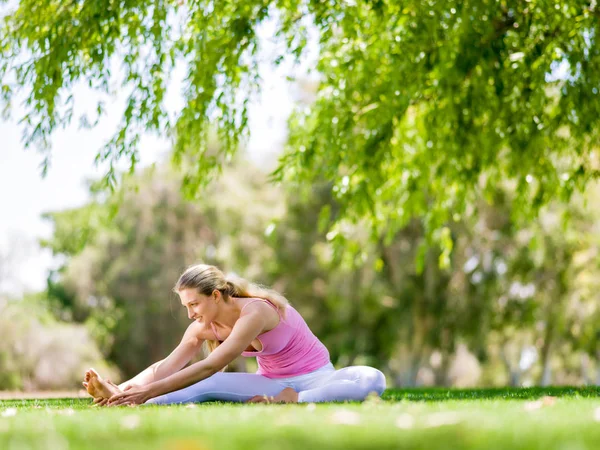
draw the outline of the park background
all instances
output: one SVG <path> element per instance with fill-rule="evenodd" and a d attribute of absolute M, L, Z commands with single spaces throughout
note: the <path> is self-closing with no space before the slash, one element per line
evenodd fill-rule
<path fill-rule="evenodd" d="M 117 90 L 110 101 L 83 82 L 74 85 L 75 115 L 103 113 L 97 127 L 90 129 L 75 120 L 52 135 L 52 157 L 44 179 L 38 166 L 48 154 L 24 148 L 28 128 L 17 120 L 27 113 L 23 92 L 14 93 L 12 116 L 1 123 L 0 179 L 2 248 L 0 255 L 0 389 L 14 391 L 77 390 L 84 370 L 91 365 L 114 380 L 130 377 L 166 355 L 177 345 L 189 321 L 171 288 L 184 268 L 196 262 L 207 263 L 281 291 L 306 319 L 313 332 L 327 345 L 335 367 L 364 364 L 382 369 L 390 387 L 578 385 L 600 384 L 600 256 L 600 187 L 592 176 L 580 185 L 581 174 L 598 172 L 596 79 L 590 76 L 598 50 L 586 10 L 549 10 L 528 23 L 533 47 L 518 48 L 521 30 L 513 25 L 528 14 L 522 7 L 494 11 L 506 20 L 506 30 L 484 15 L 470 18 L 474 31 L 485 34 L 488 21 L 502 49 L 487 42 L 471 43 L 452 17 L 470 17 L 467 10 L 431 5 L 431 15 L 409 7 L 396 14 L 418 22 L 420 33 L 431 33 L 427 20 L 432 15 L 450 31 L 439 47 L 464 46 L 452 67 L 415 45 L 419 37 L 388 28 L 380 35 L 368 31 L 369 15 L 360 18 L 365 27 L 352 34 L 343 20 L 336 35 L 332 17 L 306 16 L 304 43 L 298 59 L 277 57 L 289 48 L 272 37 L 279 21 L 276 13 L 256 27 L 257 65 L 262 92 L 251 100 L 248 111 L 250 139 L 230 140 L 223 117 L 212 110 L 202 153 L 177 149 L 159 128 L 141 131 L 136 158 L 115 161 L 117 183 L 105 182 L 110 158 L 103 158 L 94 169 L 94 158 L 119 127 L 130 89 Z M 164 107 L 172 115 L 181 109 L 186 69 L 173 65 Z M 217 177 L 196 168 L 201 155 L 218 159 L 223 169 Z M 306 175 L 274 182 L 271 175 L 278 165 Z M 579 18 L 576 38 L 561 26 L 563 17 Z M 358 48 L 366 65 L 340 64 Z M 255 361 L 239 359 L 228 370 L 254 370 Z M 534 26 L 543 19 L 557 29 L 538 36 Z M 117 59 L 112 61 L 117 79 L 130 70 Z M 547 111 L 559 98 L 574 101 L 557 112 Z M 391 43 L 405 44 L 398 64 Z M 503 65 L 497 66 L 486 48 L 495 48 Z M 484 120 L 492 111 L 503 130 Z M 356 116 L 358 125 L 346 125 L 347 115 Z M 499 79 L 515 89 L 498 90 Z M 447 106 L 443 99 L 457 97 L 456 105 Z M 404 119 L 386 120 L 397 110 Z M 410 70 L 423 77 L 403 78 Z M 354 142 L 367 150 L 347 148 Z M 471 173 L 459 164 L 468 160 Z M 393 121 L 394 133 L 384 127 Z"/>

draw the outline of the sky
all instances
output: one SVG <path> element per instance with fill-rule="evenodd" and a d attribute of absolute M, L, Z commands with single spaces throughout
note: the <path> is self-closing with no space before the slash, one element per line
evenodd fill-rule
<path fill-rule="evenodd" d="M 95 129 L 78 129 L 77 119 L 65 129 L 55 132 L 52 139 L 52 155 L 51 166 L 46 177 L 42 179 L 40 167 L 43 157 L 33 148 L 25 149 L 21 137 L 22 129 L 16 121 L 25 111 L 17 105 L 10 121 L 0 121 L 0 292 L 18 295 L 24 292 L 44 289 L 48 271 L 59 263 L 49 251 L 38 246 L 38 239 L 51 236 L 52 230 L 50 223 L 40 218 L 44 212 L 60 210 L 84 205 L 88 198 L 85 180 L 102 176 L 104 171 L 94 167 L 94 158 L 100 148 L 113 134 L 121 117 L 125 96 L 122 91 L 107 107 L 107 113 Z M 259 161 L 272 156 L 283 144 L 286 134 L 286 120 L 292 108 L 293 102 L 291 88 L 285 77 L 290 68 L 283 65 L 275 70 L 268 64 L 261 64 L 262 95 L 250 105 L 250 138 L 248 149 L 251 158 Z M 167 140 L 146 134 L 140 145 L 140 166 L 145 166 L 163 158 L 169 147 Z M 82 88 L 75 88 L 74 95 L 76 108 L 93 110 L 96 98 L 94 94 Z M 275 47 L 270 47 L 265 38 L 263 54 L 266 60 Z M 273 24 L 266 24 L 260 32 L 264 37 L 272 32 Z M 178 88 L 176 79 L 170 88 Z"/>

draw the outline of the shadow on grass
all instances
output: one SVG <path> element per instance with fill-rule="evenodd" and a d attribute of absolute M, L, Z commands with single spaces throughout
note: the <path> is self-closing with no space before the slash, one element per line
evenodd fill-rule
<path fill-rule="evenodd" d="M 520 399 L 527 400 L 539 398 L 544 396 L 565 397 L 583 397 L 588 398 L 600 397 L 600 386 L 590 386 L 588 387 L 541 387 L 519 388 L 498 388 L 476 389 L 423 388 L 405 389 L 389 389 L 385 391 L 382 397 L 384 400 L 393 402 L 402 400 L 415 401 L 471 400 L 508 399 Z"/>
<path fill-rule="evenodd" d="M 515 400 L 527 400 L 536 399 L 544 396 L 586 398 L 600 398 L 600 386 L 592 387 L 547 387 L 513 388 L 463 389 L 435 388 L 387 389 L 382 396 L 383 401 L 392 403 L 400 401 L 433 402 L 456 400 L 491 400 L 496 399 Z M 71 398 L 55 399 L 20 399 L 0 400 L 0 408 L 15 407 L 30 409 L 49 407 L 54 408 L 88 408 L 92 406 L 92 399 Z M 245 404 L 214 401 L 202 403 L 202 406 L 206 406 L 224 404 L 237 405 L 241 406 Z M 360 402 L 347 402 L 357 404 Z"/>

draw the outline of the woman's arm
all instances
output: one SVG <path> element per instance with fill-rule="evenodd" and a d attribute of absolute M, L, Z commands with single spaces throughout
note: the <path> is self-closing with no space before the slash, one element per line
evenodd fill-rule
<path fill-rule="evenodd" d="M 184 367 L 198 352 L 201 348 L 203 341 L 200 337 L 203 326 L 197 322 L 193 322 L 187 329 L 180 343 L 171 353 L 168 357 L 153 364 L 131 379 L 119 385 L 120 390 L 124 390 L 129 387 L 144 386 L 170 376 Z"/>
<path fill-rule="evenodd" d="M 162 379 L 153 382 L 143 387 L 131 389 L 123 393 L 113 396 L 109 401 L 109 405 L 130 404 L 140 404 L 151 398 L 181 389 L 207 378 L 219 371 L 240 355 L 263 330 L 266 324 L 265 316 L 257 309 L 248 311 L 237 320 L 230 334 L 224 342 L 220 345 L 205 359 Z"/>

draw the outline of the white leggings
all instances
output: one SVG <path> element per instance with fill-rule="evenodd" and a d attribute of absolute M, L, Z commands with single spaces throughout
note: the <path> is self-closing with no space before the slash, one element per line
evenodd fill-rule
<path fill-rule="evenodd" d="M 290 387 L 299 393 L 298 402 L 320 402 L 354 400 L 363 401 L 370 392 L 375 392 L 380 396 L 385 389 L 386 383 L 385 377 L 382 372 L 374 368 L 366 366 L 351 366 L 336 371 L 331 362 L 319 369 L 304 375 L 286 378 L 271 379 L 258 374 L 248 373 L 227 373 L 219 372 L 206 379 L 183 389 L 159 396 L 148 400 L 145 404 L 178 404 L 194 402 L 217 401 L 244 402 L 257 395 L 275 396 L 285 388 Z"/>

